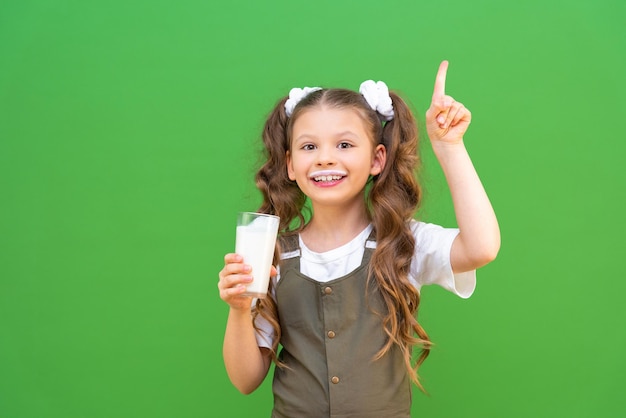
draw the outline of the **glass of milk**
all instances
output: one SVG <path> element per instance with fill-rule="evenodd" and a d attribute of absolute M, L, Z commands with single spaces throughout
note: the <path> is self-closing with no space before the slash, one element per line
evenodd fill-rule
<path fill-rule="evenodd" d="M 279 217 L 272 215 L 249 212 L 240 212 L 237 219 L 236 238 L 236 247 L 235 252 L 243 257 L 243 262 L 251 266 L 252 270 L 253 281 L 247 286 L 247 290 L 243 295 L 259 298 L 266 298 L 269 286 L 270 274 L 279 224 Z"/>

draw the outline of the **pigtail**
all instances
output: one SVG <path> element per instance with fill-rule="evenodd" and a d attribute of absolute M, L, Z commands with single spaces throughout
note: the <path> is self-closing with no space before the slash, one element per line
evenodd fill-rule
<path fill-rule="evenodd" d="M 288 126 L 290 121 L 285 112 L 286 97 L 278 102 L 266 121 L 262 134 L 265 162 L 257 172 L 255 176 L 256 186 L 262 194 L 263 200 L 258 210 L 259 212 L 280 216 L 279 234 L 283 235 L 291 233 L 290 228 L 294 219 L 298 219 L 300 227 L 304 226 L 304 220 L 302 210 L 305 200 L 305 196 L 295 183 L 288 178 L 286 154 L 289 148 Z M 277 356 L 281 332 L 277 306 L 273 298 L 267 297 L 262 299 L 257 299 L 256 307 L 253 311 L 253 322 L 259 315 L 269 322 L 275 332 L 271 349 L 271 356 L 276 365 L 283 366 Z M 275 249 L 273 264 L 278 267 L 280 260 L 281 246 L 278 238 Z M 273 293 L 273 281 L 270 281 L 269 293 Z"/>
<path fill-rule="evenodd" d="M 409 225 L 421 198 L 421 190 L 415 176 L 419 161 L 417 154 L 418 134 L 415 118 L 407 104 L 396 94 L 390 93 L 394 109 L 394 118 L 385 124 L 382 135 L 382 141 L 387 151 L 386 166 L 374 181 L 368 197 L 372 213 L 372 221 L 376 230 L 377 247 L 372 259 L 370 272 L 376 279 L 376 283 L 384 299 L 388 309 L 382 321 L 388 338 L 387 344 L 378 352 L 377 357 L 382 357 L 395 343 L 402 352 L 412 380 L 423 390 L 418 378 L 417 370 L 429 354 L 431 343 L 428 336 L 417 320 L 417 311 L 420 299 L 418 292 L 408 280 L 409 271 L 415 248 L 415 241 Z M 421 348 L 414 366 L 412 360 L 412 349 L 415 345 Z"/>
<path fill-rule="evenodd" d="M 255 177 L 256 186 L 262 192 L 263 201 L 258 212 L 272 214 L 280 217 L 279 231 L 287 231 L 291 222 L 294 218 L 298 218 L 304 225 L 304 221 L 301 210 L 306 198 L 295 183 L 288 178 L 286 154 L 289 149 L 289 140 L 287 132 L 288 120 L 284 106 L 287 98 L 283 98 L 272 111 L 265 124 L 262 137 L 265 148 L 266 161 L 258 171 Z"/>

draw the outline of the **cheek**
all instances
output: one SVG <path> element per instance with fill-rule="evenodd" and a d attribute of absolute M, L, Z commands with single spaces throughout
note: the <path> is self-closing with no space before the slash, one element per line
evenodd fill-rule
<path fill-rule="evenodd" d="M 288 178 L 293 181 L 294 179 L 295 181 L 295 173 L 293 169 L 293 165 L 292 161 L 293 161 L 291 158 L 287 157 L 287 170 Z"/>
<path fill-rule="evenodd" d="M 295 181 L 297 177 L 306 176 L 306 175 L 310 161 L 307 160 L 306 156 L 300 155 L 296 157 L 291 156 L 287 161 L 287 172 L 290 180 Z"/>

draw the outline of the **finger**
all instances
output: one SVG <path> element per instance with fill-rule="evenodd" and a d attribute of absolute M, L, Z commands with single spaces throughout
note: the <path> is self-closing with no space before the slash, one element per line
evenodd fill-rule
<path fill-rule="evenodd" d="M 251 267 L 247 265 L 243 264 L 238 264 L 232 263 L 227 265 L 220 271 L 219 275 L 218 288 L 221 289 L 225 289 L 230 288 L 240 283 L 249 283 L 253 280 L 253 276 L 251 274 Z"/>
<path fill-rule="evenodd" d="M 448 117 L 451 107 L 455 100 L 452 97 L 443 95 L 437 102 L 433 102 L 432 107 L 438 111 L 436 118 L 437 123 L 443 127 Z"/>
<path fill-rule="evenodd" d="M 243 294 L 247 290 L 246 286 L 239 286 L 237 287 L 231 288 L 220 291 L 220 298 L 227 303 L 232 307 L 237 308 L 243 308 L 245 304 L 245 299 L 251 300 L 251 298 Z"/>
<path fill-rule="evenodd" d="M 276 267 L 272 265 L 271 268 L 270 273 L 270 277 L 274 277 L 277 276 L 278 273 Z"/>
<path fill-rule="evenodd" d="M 448 110 L 446 110 L 440 113 L 439 114 L 436 119 L 441 128 L 443 128 L 447 119 L 448 114 Z"/>
<path fill-rule="evenodd" d="M 227 292 L 231 289 L 235 289 L 237 288 L 244 287 L 244 288 L 248 285 L 253 281 L 253 277 L 250 275 L 231 275 L 218 282 L 218 289 L 222 292 Z"/>
<path fill-rule="evenodd" d="M 224 299 L 229 296 L 231 297 L 240 295 L 245 292 L 247 288 L 246 286 L 242 284 L 237 284 L 239 285 L 229 288 L 225 289 L 221 292 L 222 298 L 223 299 Z"/>
<path fill-rule="evenodd" d="M 463 121 L 467 121 L 471 120 L 469 119 L 471 115 L 468 109 L 461 105 L 456 115 L 451 122 L 451 126 L 455 126 L 461 122 Z"/>
<path fill-rule="evenodd" d="M 235 269 L 231 271 L 226 268 L 220 272 L 219 279 L 220 277 L 220 282 L 225 284 L 225 287 L 230 287 L 233 283 L 238 282 L 245 281 L 249 278 L 252 278 L 253 276 L 249 267 L 245 267 L 240 269 Z"/>
<path fill-rule="evenodd" d="M 446 77 L 448 65 L 448 61 L 445 60 L 440 64 L 436 78 L 435 83 L 432 100 L 434 102 L 444 97 L 445 95 L 445 89 Z"/>
<path fill-rule="evenodd" d="M 251 269 L 251 266 L 243 263 L 230 263 L 225 265 L 223 269 L 220 272 L 220 278 L 235 274 L 250 273 Z"/>
<path fill-rule="evenodd" d="M 449 110 L 446 116 L 446 119 L 442 127 L 446 128 L 453 125 L 453 121 L 457 118 L 457 115 L 459 111 L 463 106 L 461 103 L 457 102 L 453 102 L 449 108 Z"/>
<path fill-rule="evenodd" d="M 225 264 L 234 263 L 238 263 L 242 261 L 243 261 L 243 259 L 240 255 L 233 253 L 229 253 L 224 256 L 224 262 Z"/>

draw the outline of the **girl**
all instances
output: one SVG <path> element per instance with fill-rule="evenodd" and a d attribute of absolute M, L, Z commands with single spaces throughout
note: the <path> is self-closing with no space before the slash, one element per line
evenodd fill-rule
<path fill-rule="evenodd" d="M 264 199 L 259 211 L 280 216 L 281 222 L 279 237 L 269 297 L 254 301 L 241 295 L 252 278 L 251 271 L 239 255 L 227 253 L 218 286 L 221 298 L 230 306 L 224 341 L 224 360 L 230 380 L 242 393 L 251 393 L 263 382 L 272 360 L 276 362 L 273 384 L 274 400 L 273 417 L 410 417 L 411 380 L 421 388 L 416 371 L 429 353 L 431 341 L 416 319 L 422 285 L 436 283 L 466 299 L 475 288 L 475 270 L 493 260 L 499 250 L 500 236 L 495 214 L 463 144 L 463 137 L 472 117 L 467 108 L 444 93 L 448 62 L 439 65 L 431 105 L 426 114 L 427 132 L 452 194 L 458 229 L 449 229 L 412 220 L 422 194 L 414 176 L 417 164 L 417 124 L 409 108 L 399 96 L 389 92 L 383 82 L 364 82 L 359 93 L 341 89 L 295 89 L 278 103 L 266 122 L 263 134 L 267 160 L 255 177 Z M 309 218 L 302 213 L 307 198 L 312 209 Z M 420 349 L 416 362 L 412 362 L 412 347 Z"/>

